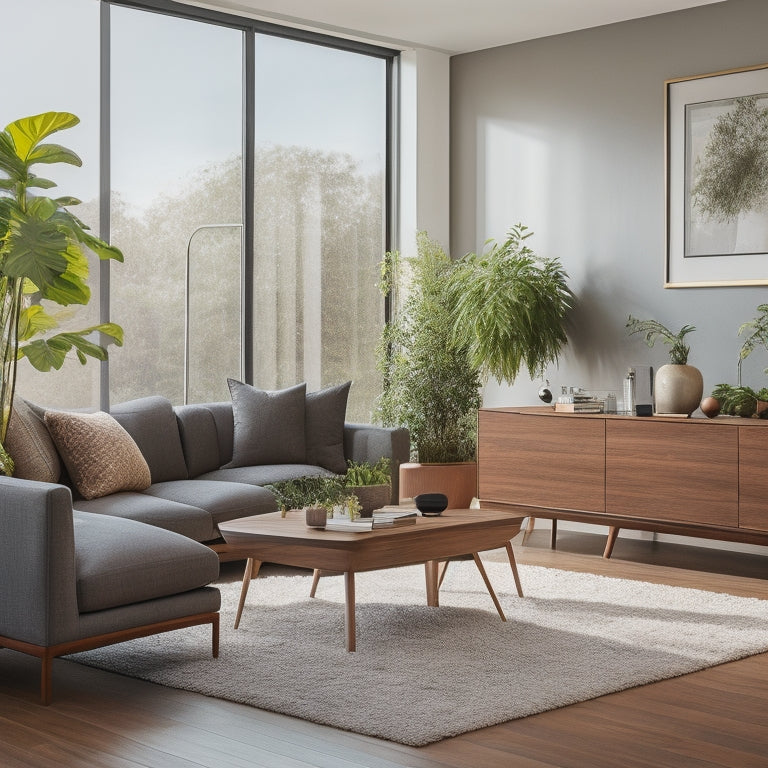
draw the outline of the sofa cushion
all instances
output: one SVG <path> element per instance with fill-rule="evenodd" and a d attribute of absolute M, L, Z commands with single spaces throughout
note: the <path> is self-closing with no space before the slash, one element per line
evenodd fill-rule
<path fill-rule="evenodd" d="M 132 492 L 121 492 L 105 497 L 88 500 L 76 500 L 72 503 L 75 509 L 101 515 L 130 519 L 180 534 L 200 542 L 209 541 L 216 538 L 218 534 L 213 524 L 211 516 L 206 510 L 191 504 L 184 504 L 142 493 Z"/>
<path fill-rule="evenodd" d="M 104 412 L 90 413 L 78 413 L 55 411 L 45 411 L 45 422 L 72 481 L 80 494 L 87 500 L 121 491 L 146 489 L 151 483 L 149 468 L 138 447 L 131 437 L 116 420 Z"/>
<path fill-rule="evenodd" d="M 74 511 L 75 564 L 78 606 L 82 613 L 102 610 L 172 595 L 205 586 L 219 577 L 219 562 L 216 553 L 205 546 L 183 536 L 126 519 L 105 517 Z"/>
<path fill-rule="evenodd" d="M 305 415 L 306 464 L 321 466 L 337 474 L 343 474 L 348 470 L 344 452 L 344 428 L 348 396 L 351 385 L 351 381 L 342 384 L 306 394 Z"/>
<path fill-rule="evenodd" d="M 153 396 L 117 404 L 110 408 L 110 413 L 125 429 L 133 438 L 148 463 L 153 483 L 174 480 L 187 479 L 188 475 L 176 418 L 172 405 L 165 397 Z"/>
<path fill-rule="evenodd" d="M 264 391 L 232 379 L 227 379 L 232 399 L 234 422 L 233 457 L 228 466 L 233 467 L 286 463 L 305 463 L 306 450 L 305 439 L 305 407 L 306 387 L 304 383 L 278 391 Z"/>
<path fill-rule="evenodd" d="M 240 483 L 197 479 L 154 484 L 143 493 L 182 504 L 193 505 L 205 509 L 215 524 L 221 522 L 277 510 L 277 506 L 272 494 L 264 488 Z"/>
<path fill-rule="evenodd" d="M 201 474 L 218 469 L 221 465 L 219 443 L 217 426 L 211 411 L 203 405 L 184 405 L 174 407 L 180 435 L 186 464 L 190 478 L 194 478 Z M 227 460 L 231 459 L 231 453 Z"/>
<path fill-rule="evenodd" d="M 280 464 L 276 465 L 261 465 L 248 467 L 224 468 L 201 475 L 196 479 L 201 480 L 222 481 L 247 484 L 258 486 L 289 480 L 293 480 L 303 477 L 313 476 L 334 477 L 335 473 L 317 466 L 298 464 Z"/>
<path fill-rule="evenodd" d="M 62 468 L 59 456 L 44 421 L 44 409 L 30 404 L 20 396 L 15 395 L 4 446 L 15 462 L 14 477 L 52 483 L 59 482 Z"/>

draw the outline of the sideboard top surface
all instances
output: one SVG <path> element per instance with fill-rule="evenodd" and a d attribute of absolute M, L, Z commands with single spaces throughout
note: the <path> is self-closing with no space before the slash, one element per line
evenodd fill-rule
<path fill-rule="evenodd" d="M 722 415 L 711 419 L 702 416 L 689 418 L 674 416 L 657 415 L 646 417 L 639 417 L 626 414 L 612 414 L 598 413 L 580 414 L 561 412 L 556 412 L 553 406 L 502 406 L 498 407 L 483 407 L 479 411 L 492 412 L 511 413 L 525 415 L 545 416 L 562 418 L 616 420 L 622 420 L 644 422 L 667 422 L 694 425 L 702 425 L 768 428 L 768 420 L 764 419 Z"/>

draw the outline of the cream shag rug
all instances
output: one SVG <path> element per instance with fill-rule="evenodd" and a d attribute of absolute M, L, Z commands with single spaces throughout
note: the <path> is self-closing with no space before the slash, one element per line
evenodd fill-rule
<path fill-rule="evenodd" d="M 252 582 L 239 630 L 232 629 L 240 584 L 222 585 L 221 654 L 217 661 L 210 657 L 210 627 L 186 629 L 71 656 L 73 660 L 172 687 L 184 689 L 418 747 L 457 734 L 711 666 L 768 650 L 768 601 L 530 566 L 519 566 L 525 598 L 518 599 L 508 564 L 487 561 L 486 568 L 509 621 L 501 622 L 473 562 L 452 562 L 441 590 L 439 609 L 426 607 L 423 566 L 357 574 L 357 653 L 344 651 L 343 577 L 330 575 L 321 580 L 316 599 L 309 599 L 310 575 L 260 577 Z"/>

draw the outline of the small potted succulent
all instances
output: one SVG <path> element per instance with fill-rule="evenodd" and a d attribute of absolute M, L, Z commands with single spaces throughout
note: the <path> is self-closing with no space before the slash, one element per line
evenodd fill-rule
<path fill-rule="evenodd" d="M 659 337 L 669 346 L 670 363 L 662 366 L 656 371 L 654 379 L 654 392 L 655 412 L 659 414 L 684 414 L 688 416 L 700 405 L 703 392 L 703 378 L 700 370 L 688 364 L 689 346 L 685 341 L 685 336 L 694 331 L 696 327 L 685 324 L 676 334 L 656 320 L 638 320 L 630 315 L 626 324 L 629 334 L 642 333 L 648 346 L 652 348 Z"/>

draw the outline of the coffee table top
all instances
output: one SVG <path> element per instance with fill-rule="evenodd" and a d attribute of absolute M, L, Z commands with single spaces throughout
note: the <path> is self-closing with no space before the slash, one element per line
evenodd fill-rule
<path fill-rule="evenodd" d="M 242 552 L 243 556 L 263 561 L 303 567 L 342 571 L 363 571 L 426 562 L 502 547 L 518 533 L 523 518 L 504 511 L 469 509 L 453 509 L 435 517 L 417 517 L 414 524 L 395 525 L 363 532 L 328 531 L 308 528 L 303 511 L 291 510 L 283 518 L 280 513 L 264 514 L 222 523 L 218 526 L 232 552 Z"/>

